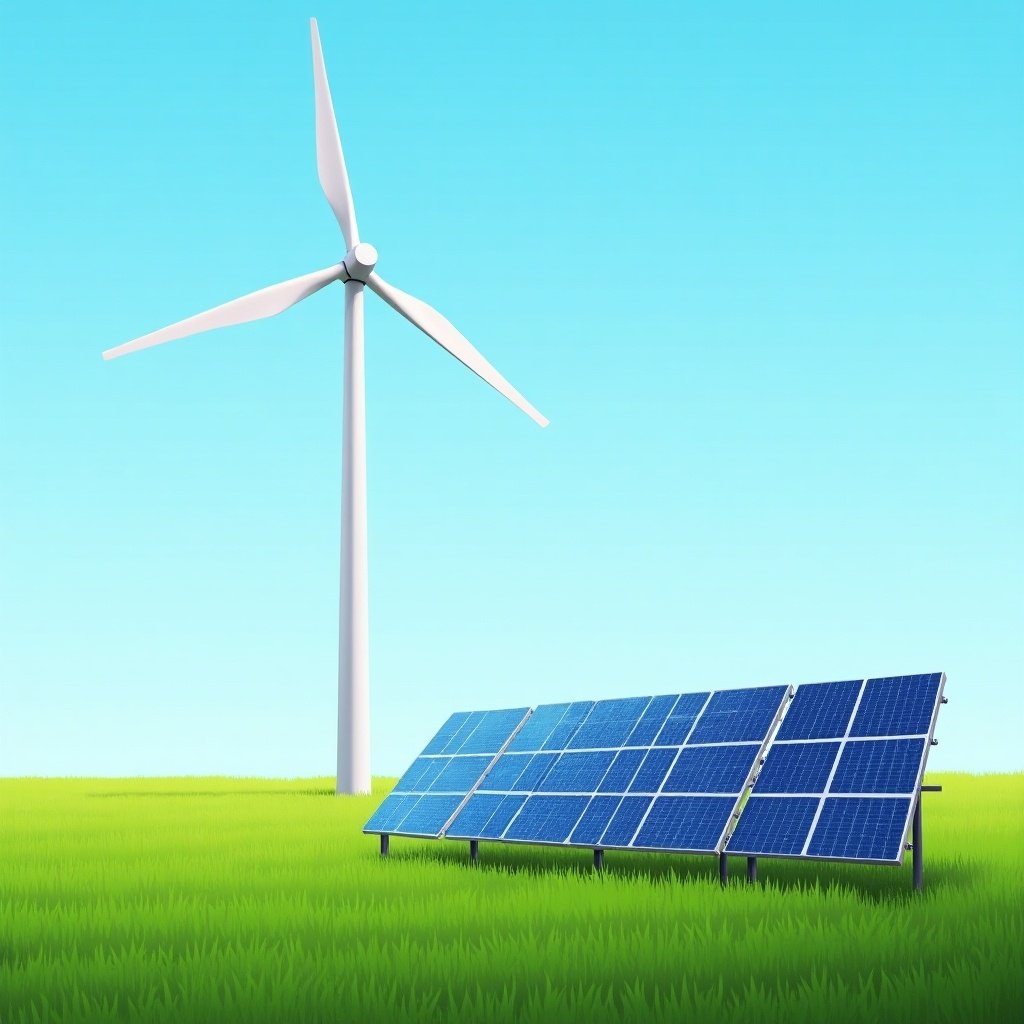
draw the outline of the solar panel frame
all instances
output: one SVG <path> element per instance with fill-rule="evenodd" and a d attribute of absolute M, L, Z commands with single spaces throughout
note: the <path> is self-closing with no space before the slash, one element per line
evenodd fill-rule
<path fill-rule="evenodd" d="M 394 835 L 412 838 L 440 838 L 474 793 L 480 781 L 506 750 L 533 715 L 532 708 L 524 707 L 475 712 L 457 712 L 448 718 L 377 808 L 362 830 L 365 835 Z M 474 734 L 490 717 L 506 715 L 511 722 L 518 713 L 519 719 L 496 752 L 478 752 L 471 741 Z M 430 788 L 446 774 L 457 761 L 478 761 L 485 760 L 466 789 L 434 791 Z M 445 808 L 451 808 L 436 831 L 403 829 L 404 821 L 415 817 L 422 807 L 426 810 L 425 798 L 437 804 L 443 813 Z M 410 788 L 400 788 L 404 780 L 411 775 L 418 764 L 425 762 L 446 762 L 437 770 L 431 772 L 432 765 L 420 771 Z M 402 812 L 398 817 L 386 813 L 390 801 L 396 803 Z M 425 789 L 417 789 L 417 784 L 429 776 L 430 781 Z M 383 818 L 380 827 L 368 828 L 376 818 Z M 454 750 L 449 749 L 455 739 L 461 737 Z M 459 753 L 467 743 L 469 747 L 465 753 Z"/>
<path fill-rule="evenodd" d="M 939 677 L 926 734 L 857 734 L 853 732 L 862 699 L 870 682 L 903 679 L 908 676 L 877 676 L 863 679 L 843 736 L 785 740 L 779 738 L 785 727 L 785 717 L 769 746 L 766 761 L 772 750 L 785 746 L 808 745 L 838 740 L 839 745 L 831 771 L 822 791 L 807 793 L 789 792 L 759 793 L 755 779 L 748 797 L 752 800 L 787 799 L 813 797 L 820 801 L 799 853 L 766 853 L 759 850 L 729 847 L 732 835 L 726 839 L 724 851 L 727 855 L 763 857 L 901 866 L 905 859 L 907 839 L 920 793 L 927 762 L 927 757 L 933 741 L 939 710 L 943 704 L 946 675 L 942 673 L 917 673 L 910 678 Z M 896 858 L 829 856 L 812 854 L 808 851 L 815 840 L 817 828 L 828 802 L 833 806 L 835 801 L 850 800 L 874 800 L 891 802 L 902 798 L 908 801 Z M 883 791 L 867 792 L 831 792 L 831 785 L 839 769 L 847 743 L 862 743 L 882 740 L 915 739 L 923 737 L 924 742 L 912 789 L 904 792 Z M 798 687 L 794 700 L 799 696 L 802 687 Z"/>
<path fill-rule="evenodd" d="M 647 742 L 635 748 L 624 745 L 609 749 L 616 754 L 635 749 L 643 750 L 644 758 L 669 754 L 657 788 L 638 790 L 631 788 L 643 770 L 643 762 L 637 767 L 629 784 L 611 795 L 600 787 L 616 763 L 615 757 L 593 788 L 572 793 L 563 790 L 547 792 L 542 778 L 510 821 L 501 837 L 477 835 L 458 830 L 457 821 L 463 807 L 453 816 L 443 834 L 447 838 L 462 840 L 480 839 L 525 845 L 689 854 L 719 854 L 737 817 L 737 810 L 794 693 L 792 685 L 772 687 L 747 687 L 749 691 L 779 690 L 774 711 L 761 739 L 689 744 L 705 712 L 718 694 L 736 694 L 738 690 L 718 690 L 648 697 L 646 706 L 637 714 L 637 724 L 627 738 L 627 743 L 653 705 L 668 696 L 676 697 L 664 717 L 663 724 Z M 649 816 L 659 808 L 659 797 L 674 805 L 681 798 L 693 799 L 702 806 L 724 798 L 732 799 L 731 806 L 713 845 L 691 849 L 667 846 L 635 846 Z M 718 747 L 750 747 L 750 763 L 742 785 L 725 793 L 701 791 L 681 792 L 665 789 L 682 752 Z M 567 797 L 588 796 L 575 822 L 567 827 L 565 838 L 559 841 L 516 837 L 507 833 L 516 831 L 515 823 L 530 806 L 529 797 Z M 596 800 L 607 801 L 610 797 L 619 800 L 597 842 L 573 842 L 573 836 L 583 823 Z M 661 745 L 662 733 L 672 719 L 677 706 L 684 698 L 688 706 L 697 695 L 705 697 L 680 743 Z M 629 843 L 603 841 L 616 829 L 616 818 L 632 818 L 640 800 L 648 801 L 631 832 Z M 559 755 L 578 755 L 587 749 L 572 746 L 572 741 L 588 722 L 589 710 L 558 751 Z M 468 806 L 470 797 L 489 795 L 486 773 L 473 793 L 462 807 Z M 510 742 L 508 753 L 523 752 Z M 538 803 L 538 813 L 544 814 L 549 806 L 545 802 L 542 807 Z M 688 718 L 692 712 L 686 711 L 682 717 Z M 487 774 L 498 764 L 497 758 Z"/>

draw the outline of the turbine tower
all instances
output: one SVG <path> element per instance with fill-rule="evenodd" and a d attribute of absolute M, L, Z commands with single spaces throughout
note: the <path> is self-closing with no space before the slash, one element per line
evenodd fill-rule
<path fill-rule="evenodd" d="M 276 315 L 337 280 L 345 284 L 342 443 L 341 575 L 339 636 L 337 790 L 340 795 L 371 792 L 370 760 L 365 410 L 363 297 L 366 286 L 433 340 L 543 427 L 549 423 L 441 314 L 427 304 L 387 283 L 374 270 L 379 255 L 373 246 L 361 241 L 315 19 L 311 20 L 316 119 L 316 146 L 319 181 L 339 224 L 347 250 L 343 261 L 318 271 L 265 288 L 103 352 L 106 360 L 201 332 Z"/>

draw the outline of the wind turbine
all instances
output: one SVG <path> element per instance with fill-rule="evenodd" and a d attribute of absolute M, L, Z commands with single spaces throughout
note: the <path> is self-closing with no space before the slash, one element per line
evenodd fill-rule
<path fill-rule="evenodd" d="M 541 426 L 549 423 L 470 343 L 447 319 L 426 303 L 388 284 L 374 270 L 379 255 L 373 246 L 360 240 L 354 205 L 324 64 L 316 19 L 310 19 L 315 97 L 317 165 L 320 183 L 339 224 L 347 249 L 343 262 L 251 293 L 104 352 L 107 360 L 194 334 L 276 315 L 333 282 L 342 280 L 345 289 L 340 613 L 337 793 L 370 793 L 366 477 L 363 287 L 367 287 Z"/>

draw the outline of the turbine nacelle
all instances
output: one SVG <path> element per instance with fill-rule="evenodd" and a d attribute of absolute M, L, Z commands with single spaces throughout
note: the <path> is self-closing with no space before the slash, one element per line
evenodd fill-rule
<path fill-rule="evenodd" d="M 350 280 L 366 284 L 378 260 L 378 252 L 373 245 L 363 242 L 357 242 L 345 257 L 343 263 L 344 275 L 341 280 Z"/>

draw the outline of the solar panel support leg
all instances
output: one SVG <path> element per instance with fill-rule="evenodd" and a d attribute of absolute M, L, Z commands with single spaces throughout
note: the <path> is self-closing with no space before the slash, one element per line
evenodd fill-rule
<path fill-rule="evenodd" d="M 756 882 L 757 878 L 757 857 L 747 857 L 747 880 L 750 884 Z"/>
<path fill-rule="evenodd" d="M 719 855 L 719 866 L 720 882 L 724 886 L 728 883 L 728 861 L 727 856 L 724 852 Z"/>
<path fill-rule="evenodd" d="M 594 870 L 599 871 L 603 870 L 604 849 L 594 849 L 594 858 L 593 862 Z"/>
<path fill-rule="evenodd" d="M 921 794 L 918 793 L 914 814 L 913 823 L 912 857 L 913 861 L 913 883 L 915 891 L 921 892 L 923 888 L 923 860 L 922 837 L 922 805 Z"/>
<path fill-rule="evenodd" d="M 478 840 L 470 840 L 469 846 L 470 860 L 474 864 L 478 863 L 479 849 L 479 845 Z"/>
<path fill-rule="evenodd" d="M 381 857 L 387 857 L 389 854 L 389 834 L 380 834 L 380 853 Z"/>

